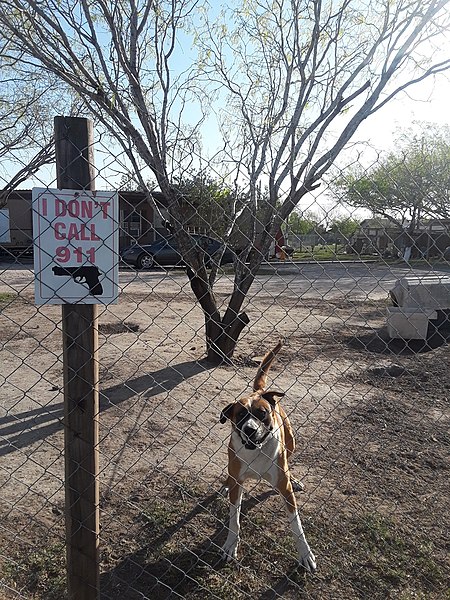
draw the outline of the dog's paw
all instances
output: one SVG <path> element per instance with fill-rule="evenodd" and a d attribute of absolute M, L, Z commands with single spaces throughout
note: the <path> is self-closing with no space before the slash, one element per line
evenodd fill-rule
<path fill-rule="evenodd" d="M 223 484 L 219 490 L 218 494 L 224 497 L 228 497 L 229 490 L 229 486 L 225 483 L 226 484 Z"/>
<path fill-rule="evenodd" d="M 291 475 L 291 484 L 294 492 L 300 492 L 304 490 L 304 486 L 303 483 L 302 483 L 293 477 Z"/>
<path fill-rule="evenodd" d="M 317 567 L 316 563 L 316 559 L 314 555 L 310 549 L 307 553 L 302 556 L 299 556 L 299 566 L 304 568 L 307 572 L 311 573 L 315 572 Z"/>
<path fill-rule="evenodd" d="M 221 550 L 222 552 L 222 558 L 228 562 L 237 559 L 237 552 L 238 548 L 239 540 L 235 539 L 227 539 Z"/>

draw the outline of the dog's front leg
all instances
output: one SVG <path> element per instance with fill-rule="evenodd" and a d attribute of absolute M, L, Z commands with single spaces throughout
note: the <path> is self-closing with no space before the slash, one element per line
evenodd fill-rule
<path fill-rule="evenodd" d="M 228 535 L 225 543 L 222 548 L 222 552 L 223 558 L 229 561 L 237 558 L 237 551 L 239 543 L 240 518 L 243 490 L 242 486 L 234 479 L 230 477 L 228 483 L 229 490 L 230 512 L 228 530 Z"/>
<path fill-rule="evenodd" d="M 309 546 L 304 533 L 295 498 L 290 480 L 287 478 L 282 481 L 278 489 L 284 500 L 288 515 L 291 531 L 295 540 L 298 553 L 299 564 L 312 574 L 316 569 L 316 559 Z"/>

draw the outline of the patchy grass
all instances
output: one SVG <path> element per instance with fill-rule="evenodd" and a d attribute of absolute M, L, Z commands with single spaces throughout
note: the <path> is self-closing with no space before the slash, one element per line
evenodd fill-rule
<path fill-rule="evenodd" d="M 380 256 L 374 255 L 349 254 L 344 252 L 343 248 L 338 246 L 337 251 L 334 244 L 323 246 L 319 245 L 314 247 L 308 247 L 301 251 L 297 250 L 294 252 L 292 258 L 295 260 L 334 260 L 338 261 L 371 260 L 382 260 Z"/>
<path fill-rule="evenodd" d="M 66 593 L 65 546 L 60 543 L 46 544 L 43 540 L 41 545 L 36 545 L 35 549 L 24 548 L 16 552 L 14 559 L 4 563 L 2 568 L 1 579 L 10 589 L 20 590 L 20 597 L 32 600 L 63 600 L 68 597 Z"/>
<path fill-rule="evenodd" d="M 375 369 L 372 360 L 362 371 L 346 377 L 357 377 L 362 389 L 376 390 L 376 394 L 367 394 L 354 406 L 327 418 L 329 437 L 321 436 L 319 447 L 312 442 L 303 448 L 303 461 L 311 465 L 316 487 L 309 483 L 298 497 L 305 532 L 318 560 L 318 573 L 312 577 L 297 569 L 295 550 L 280 499 L 264 484 L 247 487 L 243 503 L 241 544 L 237 563 L 224 564 L 219 550 L 227 535 L 228 501 L 219 493 L 220 482 L 205 481 L 187 474 L 183 477 L 161 471 L 133 473 L 132 483 L 115 486 L 113 495 L 102 499 L 101 534 L 100 542 L 102 562 L 101 591 L 105 600 L 223 599 L 348 600 L 450 600 L 448 537 L 449 520 L 448 499 L 448 363 L 445 346 L 433 353 L 400 357 Z M 3 571 L 3 580 L 10 588 L 21 590 L 21 597 L 36 600 L 63 598 L 63 550 L 37 537 L 31 542 L 40 551 L 17 553 L 13 565 Z M 3 555 L 12 555 L 9 546 Z"/>
<path fill-rule="evenodd" d="M 129 542 L 128 553 L 116 561 L 111 557 L 105 557 L 102 581 L 103 592 L 107 598 L 132 600 L 143 599 L 161 600 L 177 597 L 198 600 L 206 598 L 241 599 L 248 597 L 331 600 L 338 598 L 355 599 L 416 598 L 439 599 L 447 597 L 448 576 L 439 551 L 426 531 L 412 528 L 409 523 L 374 511 L 356 515 L 338 511 L 336 505 L 324 506 L 318 515 L 310 506 L 302 511 L 304 528 L 311 545 L 317 554 L 319 568 L 315 576 L 307 575 L 296 567 L 295 549 L 280 500 L 267 486 L 259 485 L 246 494 L 243 505 L 241 546 L 237 563 L 227 564 L 221 560 L 220 548 L 226 536 L 225 524 L 228 518 L 228 501 L 219 494 L 196 482 L 193 488 L 187 479 L 176 482 L 162 477 L 157 485 L 152 481 L 154 497 L 142 498 L 139 506 L 135 506 L 127 532 Z M 113 530 L 106 535 L 116 536 Z"/>
<path fill-rule="evenodd" d="M 301 332 L 289 338 L 278 360 L 304 372 L 306 366 L 313 369 L 318 355 L 334 362 L 343 357 L 354 366 L 331 381 L 344 394 L 339 409 L 325 413 L 323 422 L 305 422 L 298 440 L 299 452 L 293 455 L 293 465 L 310 466 L 305 477 L 306 490 L 298 496 L 305 533 L 318 559 L 318 573 L 312 577 L 297 569 L 295 550 L 280 499 L 265 485 L 249 486 L 243 502 L 242 539 L 237 563 L 225 564 L 219 552 L 226 536 L 229 502 L 218 493 L 221 484 L 188 472 L 188 466 L 175 464 L 170 471 L 136 469 L 109 490 L 101 503 L 101 587 L 104 600 L 156 600 L 177 599 L 266 600 L 280 598 L 287 600 L 450 600 L 450 572 L 448 532 L 450 528 L 449 483 L 449 349 L 444 340 L 432 350 L 400 350 L 380 337 L 367 329 L 335 324 L 310 337 Z M 0 555 L 13 557 L 2 571 L 4 587 L 18 590 L 16 597 L 38 600 L 64 598 L 64 552 L 57 550 L 56 531 L 48 529 L 42 537 L 23 527 L 30 545 L 15 552 L 10 539 L 0 543 Z M 360 316 L 379 322 L 383 302 L 352 304 Z M 344 302 L 338 298 L 320 306 L 323 316 L 347 316 Z M 245 366 L 258 349 L 242 359 Z M 5 527 L 15 528 L 5 519 Z"/>
<path fill-rule="evenodd" d="M 7 292 L 0 292 L 0 310 L 17 298 L 17 294 L 15 294 Z"/>
<path fill-rule="evenodd" d="M 267 489 L 258 487 L 246 496 L 243 507 L 242 538 L 238 562 L 228 565 L 221 560 L 219 548 L 226 534 L 223 524 L 227 520 L 228 508 L 226 499 L 210 491 L 206 485 L 192 488 L 187 480 L 169 484 L 161 478 L 157 498 L 149 497 L 135 510 L 126 528 L 122 519 L 122 536 L 126 539 L 128 552 L 118 559 L 103 556 L 102 597 L 112 600 L 160 600 L 172 598 L 241 600 L 248 597 L 331 600 L 338 598 L 353 599 L 450 599 L 447 572 L 438 558 L 432 541 L 421 530 L 412 530 L 399 521 L 374 512 L 354 516 L 343 513 L 336 518 L 336 510 L 316 516 L 309 510 L 303 513 L 304 528 L 317 555 L 319 568 L 314 577 L 296 568 L 294 545 L 279 507 L 279 499 Z M 38 550 L 18 556 L 3 573 L 2 579 L 10 587 L 21 591 L 21 597 L 36 600 L 61 600 L 65 597 L 64 546 L 52 544 Z"/>

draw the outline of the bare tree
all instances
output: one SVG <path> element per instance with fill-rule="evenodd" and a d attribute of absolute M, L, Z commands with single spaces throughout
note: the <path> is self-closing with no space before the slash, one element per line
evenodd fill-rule
<path fill-rule="evenodd" d="M 438 51 L 436 46 L 442 33 L 448 30 L 447 0 L 426 2 L 389 1 L 361 3 L 348 0 L 332 2 L 293 0 L 246 0 L 238 8 L 227 11 L 220 20 L 206 21 L 200 75 L 207 82 L 215 82 L 216 89 L 227 90 L 226 109 L 221 108 L 225 147 L 222 157 L 246 183 L 254 206 L 255 224 L 241 229 L 249 241 L 240 255 L 236 271 L 236 285 L 225 318 L 238 319 L 240 309 L 262 259 L 266 254 L 277 230 L 303 198 L 320 185 L 322 179 L 364 120 L 373 115 L 392 99 L 412 86 L 449 69 L 450 59 Z M 258 207 L 262 182 L 267 186 L 268 194 L 262 207 Z M 227 341 L 232 348 L 233 339 Z"/>
<path fill-rule="evenodd" d="M 2 171 L 0 175 L 0 207 L 4 206 L 9 192 L 23 183 L 45 165 L 53 163 L 55 158 L 53 135 L 51 129 L 50 105 L 48 98 L 51 91 L 53 109 L 57 98 L 55 79 L 51 80 L 45 73 L 28 70 L 24 75 L 16 58 L 10 55 L 10 42 L 0 38 L 0 160 L 2 164 Z"/>
<path fill-rule="evenodd" d="M 13 176 L 8 178 L 4 183 L 3 187 L 0 191 L 0 209 L 6 204 L 8 196 L 11 191 L 16 189 L 33 175 L 35 175 L 43 166 L 54 163 L 55 157 L 54 139 L 51 137 L 49 142 L 30 159 L 26 159 L 24 164 L 15 172 Z"/>
<path fill-rule="evenodd" d="M 204 311 L 208 359 L 216 361 L 231 357 L 242 329 L 250 320 L 240 309 L 278 228 L 305 195 L 314 190 L 361 123 L 405 89 L 450 68 L 450 60 L 435 53 L 434 43 L 448 27 L 447 0 L 383 0 L 379 2 L 300 0 L 245 0 L 210 23 L 207 8 L 195 0 L 100 0 L 92 4 L 85 1 L 51 0 L 44 5 L 36 0 L 3 0 L 0 7 L 0 23 L 11 41 L 8 54 L 22 64 L 49 71 L 74 90 L 99 122 L 112 133 L 145 184 L 137 167 L 140 160 L 149 168 L 168 202 L 168 209 L 186 264 L 191 286 Z M 239 185 L 246 185 L 248 202 L 234 214 L 233 228 L 240 236 L 233 294 L 223 315 L 219 310 L 201 252 L 184 228 L 185 199 L 172 184 L 196 153 L 200 154 L 201 125 L 208 116 L 204 107 L 226 115 L 220 124 L 223 137 L 220 161 Z M 202 55 L 189 58 L 190 40 L 195 42 Z M 209 93 L 208 102 L 201 102 L 204 93 Z M 195 123 L 188 116 L 197 113 Z"/>

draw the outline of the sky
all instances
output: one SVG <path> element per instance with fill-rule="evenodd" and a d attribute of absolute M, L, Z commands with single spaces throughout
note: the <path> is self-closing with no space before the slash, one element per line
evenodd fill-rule
<path fill-rule="evenodd" d="M 402 129 L 406 129 L 415 121 L 429 121 L 443 125 L 450 126 L 450 81 L 444 76 L 439 76 L 435 82 L 427 82 L 410 91 L 408 95 L 404 94 L 393 100 L 362 124 L 356 133 L 353 142 L 360 142 L 364 144 L 364 151 L 362 155 L 362 160 L 365 165 L 369 166 L 375 158 L 377 151 L 388 151 L 395 148 L 394 140 L 397 132 Z M 359 220 L 370 217 L 369 211 L 349 209 L 338 207 L 325 186 L 320 186 L 315 193 L 309 195 L 302 200 L 300 208 L 305 212 L 310 212 L 323 219 L 347 217 L 355 218 Z M 97 189 L 102 190 L 110 189 L 114 178 L 107 174 L 110 157 L 98 148 L 95 154 L 96 165 L 100 175 L 96 183 Z M 52 187 L 57 187 L 54 181 L 55 173 L 54 168 L 50 166 L 41 170 L 38 175 L 21 186 L 22 189 L 29 189 L 36 186 L 48 185 Z M 337 164 L 346 165 L 355 155 L 356 150 L 353 146 L 338 159 Z M 356 148 L 361 149 L 360 144 Z"/>
<path fill-rule="evenodd" d="M 395 141 L 399 132 L 406 130 L 416 122 L 431 122 L 450 127 L 450 75 L 441 74 L 434 79 L 421 83 L 395 98 L 361 124 L 347 150 L 343 152 L 337 160 L 336 165 L 343 168 L 352 163 L 356 156 L 363 167 L 368 168 L 376 161 L 379 152 L 395 151 Z M 304 209 L 324 215 L 326 211 L 333 212 L 337 215 L 362 219 L 372 216 L 368 211 L 337 207 L 335 202 L 325 189 L 319 187 L 315 195 L 310 195 L 304 203 Z"/>
<path fill-rule="evenodd" d="M 422 83 L 408 91 L 408 95 L 404 94 L 394 99 L 371 118 L 363 123 L 356 135 L 356 139 L 371 141 L 376 148 L 383 149 L 392 145 L 397 129 L 406 129 L 415 121 L 433 122 L 438 124 L 450 126 L 450 77 L 442 74 L 434 82 L 430 81 Z"/>

